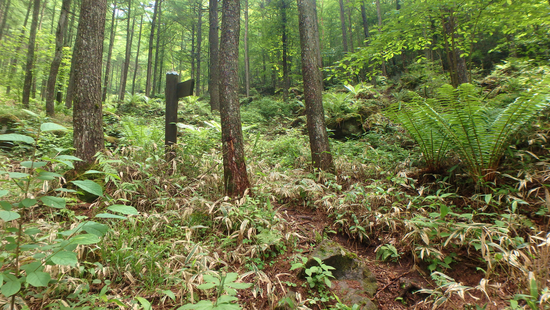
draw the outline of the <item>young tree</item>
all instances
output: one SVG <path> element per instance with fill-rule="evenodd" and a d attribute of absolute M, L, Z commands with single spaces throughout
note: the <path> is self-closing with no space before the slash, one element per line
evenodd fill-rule
<path fill-rule="evenodd" d="M 313 164 L 314 168 L 334 172 L 334 166 L 328 140 L 328 136 L 324 118 L 324 112 L 322 102 L 322 76 L 319 66 L 319 53 L 318 49 L 319 45 L 319 37 L 315 30 L 316 14 L 314 0 L 297 0 L 299 16 L 299 24 L 302 60 L 302 68 L 304 92 L 304 97 L 306 105 L 306 109 L 307 125 Z"/>
<path fill-rule="evenodd" d="M 224 181 L 225 191 L 227 195 L 232 196 L 243 195 L 246 189 L 250 188 L 246 167 L 243 142 L 243 138 L 240 114 L 240 106 L 238 98 L 238 62 L 239 42 L 240 20 L 240 0 L 224 0 L 222 14 L 222 32 L 220 46 L 220 108 L 222 131 L 223 159 L 224 171 Z"/>
<path fill-rule="evenodd" d="M 211 111 L 219 110 L 219 62 L 218 57 L 219 53 L 218 46 L 219 41 L 218 32 L 218 0 L 209 0 L 209 38 L 210 60 L 210 79 L 209 83 L 210 101 Z"/>
<path fill-rule="evenodd" d="M 152 70 L 153 52 L 155 33 L 156 19 L 160 2 L 160 0 L 156 0 L 154 5 L 155 5 L 152 19 L 151 24 L 151 29 L 149 38 L 149 42 L 148 57 L 147 66 L 146 89 L 146 95 L 151 97 L 152 87 Z"/>
<path fill-rule="evenodd" d="M 345 20 L 345 13 L 343 0 L 339 0 L 340 16 L 341 27 L 342 33 L 342 38 L 343 52 L 346 53 L 348 52 L 347 36 Z"/>
<path fill-rule="evenodd" d="M 245 0 L 245 6 L 244 13 L 245 19 L 244 44 L 244 51 L 245 73 L 245 85 L 246 97 L 250 97 L 250 69 L 249 48 L 248 44 L 249 30 L 249 4 L 248 0 Z"/>
<path fill-rule="evenodd" d="M 46 111 L 47 115 L 52 116 L 55 114 L 54 107 L 54 100 L 56 93 L 56 82 L 59 69 L 62 60 L 63 54 L 63 42 L 65 34 L 68 24 L 68 14 L 70 10 L 71 0 L 63 0 L 60 15 L 56 32 L 56 46 L 54 58 L 51 65 L 50 72 L 46 88 Z"/>
<path fill-rule="evenodd" d="M 73 61 L 75 62 L 74 75 L 75 82 L 74 87 L 74 98 L 73 103 L 74 107 L 73 118 L 74 133 L 73 144 L 76 150 L 76 156 L 84 161 L 78 163 L 81 169 L 93 163 L 93 158 L 96 153 L 104 149 L 104 138 L 102 122 L 101 77 L 103 45 L 107 5 L 105 0 L 82 0 L 81 9 Z"/>
<path fill-rule="evenodd" d="M 201 56 L 202 34 L 202 1 L 200 0 L 198 1 L 197 2 L 197 12 L 198 16 L 197 29 L 197 50 L 196 54 L 197 62 L 197 71 L 195 80 L 195 84 L 196 88 L 195 93 L 196 96 L 200 96 L 201 90 Z"/>
<path fill-rule="evenodd" d="M 127 30 L 126 37 L 127 35 L 126 46 L 126 50 L 123 67 L 120 84 L 119 102 L 123 102 L 125 97 L 128 74 L 130 62 L 131 54 L 131 50 L 135 25 L 135 15 L 132 19 L 132 0 L 128 0 L 128 5 L 126 17 L 127 17 Z"/>
<path fill-rule="evenodd" d="M 105 74 L 103 90 L 102 97 L 102 102 L 106 102 L 109 83 L 111 69 L 112 59 L 112 54 L 114 43 L 115 36 L 115 32 L 117 25 L 116 10 L 117 12 L 117 2 L 118 1 L 114 0 L 113 10 L 112 14 L 111 25 L 110 38 L 107 57 L 107 61 L 105 69 Z"/>
<path fill-rule="evenodd" d="M 35 43 L 37 30 L 38 26 L 38 22 L 40 10 L 40 0 L 34 0 L 33 9 L 33 18 L 31 24 L 30 34 L 28 46 L 27 59 L 25 76 L 23 92 L 23 99 L 22 101 L 25 108 L 29 108 L 29 104 L 31 91 L 33 76 L 34 61 L 35 51 Z"/>
<path fill-rule="evenodd" d="M 138 43 L 135 61 L 133 78 L 132 85 L 132 95 L 136 94 L 135 93 L 135 87 L 137 75 L 139 64 L 139 58 L 141 43 L 142 32 L 143 24 L 143 15 L 141 16 L 139 32 Z"/>

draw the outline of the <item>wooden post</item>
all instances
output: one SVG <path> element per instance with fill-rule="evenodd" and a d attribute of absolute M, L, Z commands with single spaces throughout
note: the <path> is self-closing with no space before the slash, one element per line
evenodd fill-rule
<path fill-rule="evenodd" d="M 165 96 L 166 104 L 165 127 L 165 136 L 166 158 L 167 162 L 174 160 L 176 156 L 174 146 L 177 142 L 177 124 L 178 99 L 184 97 L 189 96 L 193 94 L 194 80 L 189 80 L 179 84 L 179 74 L 176 72 L 167 72 L 166 77 L 166 83 Z"/>

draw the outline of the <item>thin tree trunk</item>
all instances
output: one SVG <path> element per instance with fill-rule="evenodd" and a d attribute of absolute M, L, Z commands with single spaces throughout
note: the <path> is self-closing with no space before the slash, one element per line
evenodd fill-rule
<path fill-rule="evenodd" d="M 382 16 L 381 11 L 380 0 L 376 0 L 376 4 L 378 21 L 379 31 L 381 31 L 382 25 Z M 382 70 L 382 74 L 383 76 L 387 76 L 386 65 L 385 61 L 386 60 L 382 59 L 382 64 L 381 66 Z"/>
<path fill-rule="evenodd" d="M 74 89 L 75 81 L 74 77 L 75 73 L 75 61 L 71 61 L 71 65 L 69 79 L 69 83 L 67 87 L 65 102 L 65 104 L 66 108 L 70 109 L 72 107 L 74 95 Z M 73 49 L 73 60 L 76 53 L 76 43 Z M 73 38 L 73 34 L 69 34 L 69 42 L 72 42 Z M 82 5 L 82 1 L 84 1 L 85 0 L 80 0 L 75 3 L 80 3 L 80 8 Z M 73 27 L 71 26 L 69 30 L 70 31 L 72 31 Z M 74 22 L 74 18 L 71 22 L 72 23 Z"/>
<path fill-rule="evenodd" d="M 283 78 L 283 101 L 286 102 L 288 101 L 288 94 L 290 86 L 289 74 L 288 61 L 288 41 L 287 26 L 286 28 L 287 22 L 287 5 L 286 0 L 281 0 L 281 5 L 282 27 L 282 56 Z"/>
<path fill-rule="evenodd" d="M 105 102 L 107 98 L 107 94 L 110 83 L 110 75 L 112 60 L 112 55 L 114 44 L 115 32 L 117 25 L 116 10 L 117 12 L 117 1 L 115 0 L 114 3 L 111 22 L 110 41 L 109 40 L 108 54 L 106 59 L 107 61 L 105 69 L 105 75 L 102 94 L 102 102 Z"/>
<path fill-rule="evenodd" d="M 165 57 L 164 59 L 166 47 L 166 40 L 164 37 L 161 42 L 160 58 L 159 69 L 158 71 L 159 73 L 157 81 L 157 89 L 156 93 L 159 94 L 161 93 L 162 85 L 162 81 L 166 74 L 163 74 L 164 67 L 164 63 Z"/>
<path fill-rule="evenodd" d="M 127 26 L 127 34 L 126 47 L 125 58 L 121 78 L 119 98 L 119 102 L 122 103 L 125 97 L 127 80 L 130 62 L 131 54 L 131 50 L 133 38 L 133 35 L 135 27 L 135 16 L 133 19 L 131 16 L 131 10 L 132 0 L 128 0 L 128 10 L 127 19 L 128 17 Z"/>
<path fill-rule="evenodd" d="M 366 11 L 365 7 L 364 2 L 361 2 L 361 6 L 360 4 L 361 10 L 362 24 L 364 33 L 365 41 L 365 46 L 369 45 L 368 44 L 368 41 L 370 37 L 369 31 L 367 18 Z"/>
<path fill-rule="evenodd" d="M 348 52 L 348 48 L 347 37 L 345 21 L 344 5 L 343 0 L 339 0 L 340 12 L 340 18 L 341 24 L 342 36 L 343 52 L 346 53 Z M 378 1 L 380 0 L 376 0 Z"/>
<path fill-rule="evenodd" d="M 11 2 L 11 0 L 7 0 L 7 2 L 4 9 L 3 14 L 2 20 L 0 28 L 0 40 L 2 40 L 5 27 L 7 22 L 9 10 Z"/>
<path fill-rule="evenodd" d="M 331 172 L 335 172 L 335 170 L 330 150 L 324 116 L 324 112 L 322 102 L 322 75 L 320 71 L 318 58 L 319 52 L 315 50 L 318 46 L 318 36 L 313 25 L 316 21 L 315 14 L 315 2 L 312 0 L 297 0 L 299 16 L 299 24 L 302 60 L 302 69 L 304 88 L 304 97 L 306 105 L 307 128 L 309 136 L 313 167 L 319 169 Z"/>
<path fill-rule="evenodd" d="M 28 5 L 27 11 L 23 25 L 21 29 L 20 38 L 20 43 L 15 49 L 13 53 L 13 55 L 17 55 L 19 51 L 23 46 L 23 40 L 25 36 L 25 32 L 30 14 L 33 2 L 32 0 L 29 0 Z M 13 76 L 15 75 L 17 71 L 17 67 L 18 59 L 17 57 L 13 57 L 10 62 L 10 70 L 8 76 L 8 84 L 6 88 L 6 95 L 10 94 Z"/>
<path fill-rule="evenodd" d="M 73 122 L 74 126 L 73 143 L 76 150 L 74 154 L 83 161 L 76 164 L 77 169 L 84 169 L 93 164 L 95 154 L 104 149 L 104 139 L 102 119 L 101 83 L 103 46 L 107 5 L 106 0 L 82 0 L 78 31 L 76 40 L 74 60 L 75 64 L 75 82 Z"/>
<path fill-rule="evenodd" d="M 68 25 L 68 16 L 70 9 L 71 4 L 71 0 L 63 0 L 59 19 L 56 34 L 56 44 L 55 55 L 53 61 L 51 65 L 50 72 L 46 88 L 46 111 L 47 115 L 52 116 L 55 114 L 54 105 L 54 101 L 56 93 L 56 82 L 59 69 L 63 56 L 63 41 Z"/>
<path fill-rule="evenodd" d="M 31 24 L 30 35 L 29 39 L 27 56 L 26 71 L 24 83 L 23 94 L 23 98 L 22 103 L 25 108 L 29 108 L 30 95 L 31 91 L 33 77 L 33 73 L 35 50 L 35 43 L 38 24 L 39 15 L 40 11 L 40 0 L 34 0 L 33 9 L 33 18 Z"/>
<path fill-rule="evenodd" d="M 223 6 L 222 27 L 220 45 L 220 108 L 222 132 L 224 178 L 225 193 L 229 196 L 237 196 L 244 195 L 245 191 L 250 188 L 247 172 L 245 159 L 238 93 L 238 63 L 240 23 L 240 0 L 223 0 Z"/>
<path fill-rule="evenodd" d="M 353 38 L 353 33 L 352 14 L 352 9 L 350 5 L 348 8 L 348 15 L 349 33 L 349 51 L 353 52 L 354 51 Z M 349 4 L 349 0 L 347 3 Z"/>
<path fill-rule="evenodd" d="M 249 4 L 248 0 L 245 0 L 245 7 L 244 12 L 245 20 L 244 43 L 244 51 L 245 73 L 245 86 L 246 98 L 250 97 L 250 68 L 249 55 L 248 38 L 249 32 L 248 34 L 249 28 L 249 16 L 248 12 L 249 8 Z"/>
<path fill-rule="evenodd" d="M 195 61 L 196 57 L 195 50 L 195 25 L 193 22 L 191 32 L 191 78 L 194 79 L 196 78 L 195 73 Z"/>
<path fill-rule="evenodd" d="M 140 24 L 140 28 L 139 32 L 138 43 L 135 61 L 133 78 L 132 85 L 132 95 L 136 94 L 135 93 L 135 86 L 138 69 L 139 63 L 139 56 L 141 43 L 143 20 L 143 14 L 141 17 Z"/>
<path fill-rule="evenodd" d="M 201 55 L 202 33 L 202 2 L 198 1 L 198 12 L 197 35 L 197 73 L 195 82 L 196 90 L 196 96 L 200 96 L 201 92 Z"/>
<path fill-rule="evenodd" d="M 155 3 L 154 11 L 152 20 L 151 25 L 151 30 L 149 40 L 149 45 L 148 56 L 147 67 L 146 90 L 146 95 L 150 97 L 151 96 L 152 82 L 152 68 L 153 52 L 155 32 L 156 19 L 158 11 L 160 0 L 156 0 Z"/>
<path fill-rule="evenodd" d="M 161 23 L 162 15 L 162 0 L 159 3 L 158 13 L 157 20 L 157 35 L 156 39 L 155 56 L 153 75 L 152 88 L 152 94 L 150 95 L 154 95 L 155 93 L 156 86 L 157 82 L 157 76 L 159 61 L 160 39 L 161 33 L 161 29 L 162 21 Z"/>
<path fill-rule="evenodd" d="M 218 5 L 217 0 L 209 0 L 209 29 L 210 63 L 210 82 L 209 86 L 210 98 L 210 105 L 212 111 L 219 110 L 219 97 L 220 99 L 219 90 L 219 54 L 218 17 Z"/>
<path fill-rule="evenodd" d="M 73 14 L 72 13 L 70 24 L 64 40 L 64 45 L 67 46 L 71 46 L 73 42 L 73 30 L 75 27 L 77 12 L 79 6 L 80 0 L 77 0 L 73 3 L 75 4 L 75 8 Z"/>

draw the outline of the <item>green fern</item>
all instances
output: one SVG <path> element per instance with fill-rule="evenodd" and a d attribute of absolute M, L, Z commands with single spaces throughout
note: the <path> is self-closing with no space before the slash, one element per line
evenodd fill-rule
<path fill-rule="evenodd" d="M 459 156 L 472 177 L 477 181 L 490 181 L 494 179 L 496 170 L 510 138 L 535 115 L 547 106 L 549 101 L 546 79 L 540 83 L 538 87 L 525 93 L 496 114 L 494 109 L 481 101 L 475 87 L 469 84 L 464 84 L 455 89 L 448 85 L 440 88 L 436 100 L 424 100 L 417 98 L 410 104 L 404 105 L 400 108 L 396 105 L 392 106 L 388 111 L 391 118 L 395 121 L 401 123 L 419 144 L 429 167 L 436 167 L 441 163 L 447 147 L 451 147 Z"/>

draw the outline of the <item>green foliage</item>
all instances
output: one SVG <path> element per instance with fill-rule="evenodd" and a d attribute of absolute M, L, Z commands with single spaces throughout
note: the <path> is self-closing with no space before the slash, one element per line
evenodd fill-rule
<path fill-rule="evenodd" d="M 239 299 L 235 297 L 238 289 L 246 289 L 250 287 L 251 283 L 241 283 L 235 282 L 238 277 L 238 273 L 227 273 L 225 274 L 221 273 L 209 274 L 203 275 L 203 280 L 207 282 L 196 287 L 199 289 L 204 290 L 215 289 L 215 293 L 216 301 L 202 300 L 195 304 L 188 304 L 178 308 L 178 310 L 194 309 L 197 310 L 236 310 L 241 309 L 240 305 L 233 303 Z"/>
<path fill-rule="evenodd" d="M 326 265 L 321 259 L 317 257 L 313 257 L 313 260 L 315 260 L 316 264 L 310 267 L 307 267 L 308 259 L 302 256 L 301 262 L 293 263 L 290 270 L 294 270 L 299 268 L 303 268 L 306 275 L 306 280 L 311 288 L 319 287 L 317 289 L 330 288 L 332 284 L 329 278 L 334 278 L 331 271 L 336 269 L 331 266 Z"/>
<path fill-rule="evenodd" d="M 401 255 L 398 251 L 393 245 L 389 244 L 385 244 L 377 248 L 376 253 L 376 259 L 384 261 L 390 259 L 395 262 L 399 259 Z"/>
<path fill-rule="evenodd" d="M 531 118 L 548 105 L 545 85 L 542 81 L 538 88 L 527 92 L 503 109 L 493 114 L 490 104 L 483 104 L 476 89 L 471 84 L 463 84 L 457 90 L 448 85 L 439 90 L 437 100 L 424 100 L 419 98 L 410 104 L 396 104 L 388 109 L 388 115 L 405 127 L 420 145 L 429 168 L 439 168 L 447 150 L 451 148 L 459 155 L 473 179 L 477 181 L 494 179 L 496 170 L 510 138 L 514 134 L 526 124 Z"/>
<path fill-rule="evenodd" d="M 16 144 L 22 143 L 30 144 L 33 151 L 29 160 L 21 162 L 22 172 L 16 172 L 8 167 L 4 167 L 0 174 L 7 175 L 9 179 L 19 189 L 18 193 L 7 190 L 0 191 L 0 197 L 6 197 L 0 201 L 0 217 L 4 223 L 0 232 L 2 238 L 6 243 L 0 253 L 0 271 L 0 292 L 6 297 L 10 297 L 14 301 L 17 295 L 26 299 L 30 293 L 29 285 L 36 288 L 47 287 L 56 282 L 46 270 L 46 266 L 76 266 L 78 262 L 77 255 L 74 251 L 79 246 L 85 246 L 98 243 L 110 228 L 106 225 L 90 220 L 82 221 L 88 217 L 76 217 L 76 221 L 71 229 L 59 229 L 54 232 L 55 238 L 51 239 L 48 233 L 32 222 L 30 214 L 37 208 L 50 208 L 61 210 L 66 209 L 66 199 L 62 196 L 51 196 L 40 192 L 46 182 L 51 182 L 62 178 L 61 174 L 52 171 L 54 166 L 59 165 L 67 169 L 73 168 L 73 162 L 80 159 L 72 156 L 57 154 L 54 158 L 44 157 L 38 159 L 36 151 L 43 133 L 67 129 L 55 123 L 42 123 L 34 138 L 29 136 L 18 134 L 8 134 L 0 135 L 0 141 L 10 141 Z M 73 183 L 83 190 L 90 192 L 99 196 L 103 196 L 102 188 L 94 182 L 89 181 L 74 181 Z M 137 214 L 136 210 L 132 207 L 126 206 L 112 206 L 107 209 L 116 213 L 129 214 Z M 124 218 L 115 214 L 105 213 L 111 217 Z M 65 189 L 55 189 L 60 192 Z"/>

